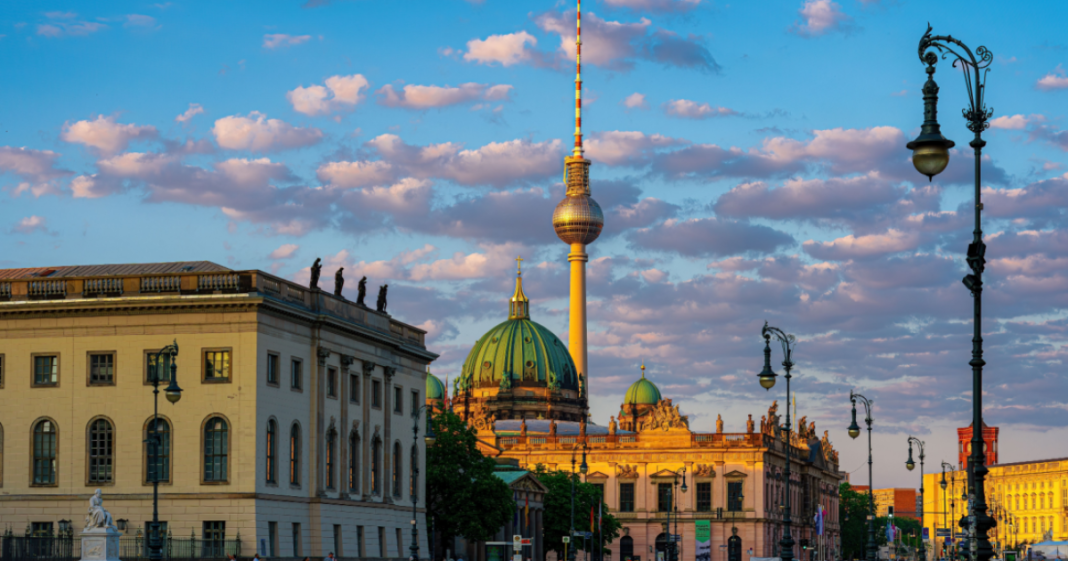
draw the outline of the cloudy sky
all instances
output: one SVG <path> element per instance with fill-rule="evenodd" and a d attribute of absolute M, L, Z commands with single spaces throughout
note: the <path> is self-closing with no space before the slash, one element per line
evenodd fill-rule
<path fill-rule="evenodd" d="M 908 433 L 928 441 L 928 467 L 955 459 L 955 429 L 970 422 L 970 293 L 962 286 L 963 252 L 971 236 L 972 158 L 960 109 L 966 104 L 963 80 L 947 61 L 938 65 L 943 131 L 959 145 L 948 170 L 932 184 L 913 170 L 904 144 L 918 133 L 924 72 L 915 48 L 926 26 L 994 51 L 987 100 L 995 112 L 982 165 L 988 259 L 986 300 L 986 419 L 1001 428 L 1001 461 L 1068 456 L 1068 385 L 1062 372 L 1068 326 L 1067 123 L 1068 49 L 1061 26 L 1068 14 L 1064 3 L 921 2 L 914 0 L 791 0 L 731 3 L 709 0 L 585 0 L 585 123 L 594 197 L 606 212 L 605 232 L 589 249 L 591 381 L 595 420 L 605 424 L 644 360 L 651 378 L 690 415 L 693 426 L 709 431 L 719 413 L 733 432 L 786 394 L 782 383 L 769 394 L 758 387 L 764 319 L 799 337 L 794 384 L 800 412 L 830 434 L 855 482 L 864 480 L 865 446 L 846 437 L 850 387 L 875 399 L 877 487 L 916 484 L 903 467 Z M 454 378 L 476 337 L 506 317 L 517 253 L 527 259 L 526 292 L 534 301 L 532 316 L 567 340 L 567 248 L 553 234 L 550 214 L 562 194 L 562 163 L 572 132 L 574 5 L 561 0 L 436 0 L 432 1 L 298 0 L 286 2 L 13 2 L 1 14 L 0 231 L 3 267 L 202 259 L 304 281 L 313 258 L 324 258 L 326 280 L 342 265 L 350 279 L 366 274 L 373 286 L 389 282 L 392 314 L 428 330 L 437 376 Z"/>

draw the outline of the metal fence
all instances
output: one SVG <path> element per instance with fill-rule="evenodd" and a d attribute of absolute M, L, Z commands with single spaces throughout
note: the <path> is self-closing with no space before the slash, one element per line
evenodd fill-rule
<path fill-rule="evenodd" d="M 70 536 L 15 536 L 9 535 L 0 536 L 0 558 L 4 561 L 75 561 L 81 558 L 81 538 Z M 164 537 L 162 541 L 162 558 L 167 559 L 226 559 L 230 554 L 241 557 L 241 543 L 239 539 L 219 540 L 208 540 L 192 538 L 174 538 Z M 120 537 L 119 556 L 123 561 L 149 559 L 148 541 L 144 536 Z"/>

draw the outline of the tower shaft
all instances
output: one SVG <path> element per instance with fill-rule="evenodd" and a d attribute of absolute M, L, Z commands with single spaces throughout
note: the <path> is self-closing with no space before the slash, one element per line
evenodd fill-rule
<path fill-rule="evenodd" d="M 570 303 L 569 326 L 569 350 L 576 367 L 584 378 L 588 381 L 587 332 L 586 301 L 586 264 L 588 260 L 585 243 L 571 243 L 568 258 L 570 265 Z"/>

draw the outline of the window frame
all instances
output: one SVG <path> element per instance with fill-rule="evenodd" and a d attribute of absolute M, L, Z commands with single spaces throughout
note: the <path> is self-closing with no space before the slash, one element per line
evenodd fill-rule
<path fill-rule="evenodd" d="M 347 472 L 348 490 L 349 493 L 358 494 L 360 487 L 360 473 L 359 452 L 361 439 L 357 430 L 352 430 L 349 435 L 349 459 Z"/>
<path fill-rule="evenodd" d="M 117 355 L 117 351 L 111 350 L 107 351 L 86 351 L 86 387 L 105 387 L 117 385 L 118 364 Z M 111 356 L 111 380 L 108 382 L 94 382 L 92 378 L 92 360 L 94 356 Z"/>
<path fill-rule="evenodd" d="M 377 436 L 372 439 L 371 446 L 370 486 L 370 495 L 382 495 L 381 471 L 382 465 L 382 439 Z"/>
<path fill-rule="evenodd" d="M 290 429 L 288 441 L 289 459 L 288 463 L 290 472 L 289 477 L 289 484 L 290 488 L 297 489 L 301 489 L 302 473 L 302 432 L 300 424 L 297 421 L 290 424 Z M 294 439 L 294 430 L 296 431 Z"/>
<path fill-rule="evenodd" d="M 226 521 L 213 520 L 202 521 L 201 555 L 206 558 L 219 557 L 218 552 L 225 556 L 226 532 Z M 213 536 L 209 539 L 209 533 Z"/>
<path fill-rule="evenodd" d="M 62 364 L 60 352 L 44 352 L 40 353 L 31 353 L 30 370 L 30 374 L 31 388 L 59 388 L 61 383 L 61 366 Z M 39 384 L 36 381 L 36 359 L 39 357 L 55 357 L 55 364 L 54 368 L 55 372 L 55 382 L 51 383 Z"/>
<path fill-rule="evenodd" d="M 280 353 L 272 351 L 267 351 L 267 357 L 265 365 L 265 374 L 266 385 L 271 387 L 280 388 Z M 272 363 L 273 358 L 274 372 L 275 378 L 273 382 L 271 381 Z"/>
<path fill-rule="evenodd" d="M 60 433 L 58 425 L 53 418 L 45 416 L 35 419 L 30 425 L 30 436 L 29 473 L 28 472 L 30 487 L 59 487 L 60 455 Z M 53 454 L 50 459 L 53 465 L 51 471 L 52 479 L 52 483 L 38 483 L 35 481 L 36 477 L 36 463 L 38 459 L 35 443 L 36 439 L 36 429 L 42 422 L 47 422 L 51 423 L 53 439 Z"/>
<path fill-rule="evenodd" d="M 358 405 L 360 402 L 360 375 L 355 373 L 349 373 L 349 402 Z"/>
<path fill-rule="evenodd" d="M 403 394 L 404 386 L 395 384 L 393 386 L 393 414 L 403 415 L 404 408 L 403 403 Z"/>
<path fill-rule="evenodd" d="M 301 393 L 303 392 L 303 359 L 291 356 L 290 381 L 290 390 Z M 296 368 L 296 376 L 294 376 L 294 368 Z M 296 386 L 292 383 L 296 381 Z"/>
<path fill-rule="evenodd" d="M 712 512 L 712 481 L 699 481 L 695 483 L 695 512 Z M 703 487 L 707 487 L 707 497 L 701 497 L 704 492 Z"/>
<path fill-rule="evenodd" d="M 371 407 L 379 410 L 383 408 L 382 401 L 382 381 L 379 379 L 372 378 L 371 383 Z"/>
<path fill-rule="evenodd" d="M 293 522 L 291 526 L 293 553 L 293 557 L 300 558 L 302 549 L 302 534 L 301 523 L 297 522 Z"/>
<path fill-rule="evenodd" d="M 278 483 L 277 478 L 277 460 L 278 424 L 276 419 L 273 416 L 268 419 L 265 434 L 265 484 L 268 486 L 277 487 Z"/>
<path fill-rule="evenodd" d="M 167 479 L 158 481 L 160 485 L 173 485 L 173 436 L 174 426 L 170 419 L 163 415 L 158 416 L 159 421 L 166 423 L 168 428 L 166 463 L 165 470 L 166 468 Z M 147 440 L 150 426 L 153 421 L 153 417 L 149 416 L 144 422 L 142 430 L 143 437 L 142 456 L 143 461 L 142 476 L 142 486 L 151 486 L 152 484 L 148 476 L 149 460 L 149 444 Z"/>
<path fill-rule="evenodd" d="M 403 475 L 403 450 L 398 439 L 394 444 L 392 452 L 392 461 L 391 488 L 391 493 L 394 498 L 401 498 L 402 483 Z"/>
<path fill-rule="evenodd" d="M 233 425 L 227 417 L 220 413 L 210 413 L 202 423 L 200 429 L 200 451 L 199 476 L 201 485 L 225 485 L 229 484 L 233 466 L 229 460 L 232 458 L 232 443 L 233 439 L 231 434 Z M 212 456 L 224 455 L 226 463 L 224 467 L 225 475 L 222 479 L 212 479 L 210 480 L 206 478 L 206 452 L 208 424 L 215 419 L 221 419 L 225 424 L 225 449 L 222 454 L 213 453 Z"/>
<path fill-rule="evenodd" d="M 233 363 L 234 355 L 231 347 L 214 347 L 210 348 L 202 348 L 200 353 L 201 361 L 201 384 L 217 384 L 232 383 L 233 377 Z M 207 377 L 208 371 L 206 362 L 208 353 L 221 353 L 228 353 L 227 366 L 227 374 L 225 378 Z"/>
<path fill-rule="evenodd" d="M 328 366 L 326 374 L 326 397 L 332 399 L 338 399 L 338 368 L 333 366 Z"/>
<path fill-rule="evenodd" d="M 336 489 L 338 479 L 337 476 L 337 431 L 328 431 L 326 439 L 325 459 L 326 479 L 326 483 L 325 488 L 332 491 Z"/>
<path fill-rule="evenodd" d="M 744 504 L 744 480 L 738 479 L 740 480 L 727 480 L 727 506 L 726 511 L 731 512 L 744 512 L 745 509 Z M 737 485 L 737 492 L 733 491 L 731 487 Z M 737 505 L 737 509 L 731 507 Z M 741 495 L 741 499 L 739 499 L 739 494 Z M 785 492 L 789 492 L 788 488 Z"/>
<path fill-rule="evenodd" d="M 115 486 L 116 456 L 115 452 L 117 437 L 117 432 L 115 424 L 109 417 L 99 415 L 91 418 L 86 425 L 85 452 L 85 486 Z M 102 421 L 105 423 L 110 433 L 106 435 L 106 446 L 108 450 L 106 455 L 100 455 L 107 467 L 107 478 L 102 480 L 94 480 L 94 449 L 93 428 Z"/>
<path fill-rule="evenodd" d="M 619 482 L 618 511 L 621 512 L 635 512 L 635 484 L 632 480 L 631 482 Z M 625 502 L 627 494 L 629 494 L 629 502 Z M 628 489 L 629 493 L 624 493 L 624 489 Z"/>
<path fill-rule="evenodd" d="M 656 482 L 657 494 L 657 508 L 656 512 L 672 512 L 672 496 L 673 494 L 672 483 Z M 665 497 L 666 495 L 667 502 L 666 507 L 664 504 Z"/>
<path fill-rule="evenodd" d="M 160 349 L 144 349 L 143 352 L 142 364 L 143 376 L 143 385 L 148 386 L 152 385 L 152 382 L 150 378 L 149 361 L 152 355 L 158 356 Z M 169 372 L 168 375 L 168 380 L 160 380 L 160 384 L 165 384 L 169 383 Z"/>
<path fill-rule="evenodd" d="M 419 407 L 423 405 L 420 399 L 420 393 L 417 389 L 413 389 L 410 393 L 412 399 L 411 404 L 411 410 L 415 416 L 415 412 L 419 410 Z"/>

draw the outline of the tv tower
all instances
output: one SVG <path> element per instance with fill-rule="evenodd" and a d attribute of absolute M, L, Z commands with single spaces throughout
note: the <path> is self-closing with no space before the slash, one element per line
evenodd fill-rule
<path fill-rule="evenodd" d="M 576 28 L 575 137 L 572 155 L 565 158 L 564 182 L 566 189 L 565 197 L 557 206 L 553 214 L 553 226 L 558 237 L 570 246 L 568 257 L 570 265 L 570 291 L 569 350 L 580 375 L 588 382 L 586 295 L 586 264 L 588 260 L 586 246 L 597 239 L 603 227 L 604 217 L 601 208 L 590 195 L 589 178 L 589 166 L 593 163 L 583 157 L 581 120 L 582 98 L 581 61 L 581 0 L 577 0 Z"/>

